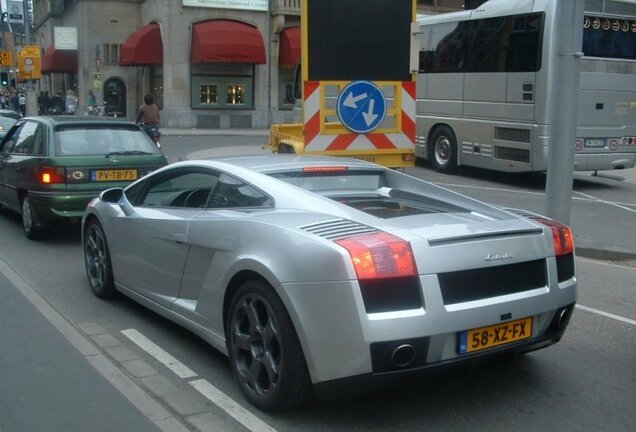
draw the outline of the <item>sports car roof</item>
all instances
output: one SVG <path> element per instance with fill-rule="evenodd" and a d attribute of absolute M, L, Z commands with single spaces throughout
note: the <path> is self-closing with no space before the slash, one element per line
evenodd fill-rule
<path fill-rule="evenodd" d="M 368 162 L 356 159 L 350 158 L 305 155 L 301 156 L 288 154 L 268 154 L 266 155 L 256 155 L 226 156 L 214 158 L 214 159 L 249 169 L 255 171 L 264 173 L 298 169 L 310 166 L 320 167 L 339 166 L 345 166 L 358 169 L 369 169 L 383 171 L 384 167 Z"/>

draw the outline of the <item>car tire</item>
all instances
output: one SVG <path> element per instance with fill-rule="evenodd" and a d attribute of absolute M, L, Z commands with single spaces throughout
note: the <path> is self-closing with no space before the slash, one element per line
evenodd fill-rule
<path fill-rule="evenodd" d="M 28 239 L 35 240 L 41 238 L 43 231 L 39 217 L 30 199 L 29 195 L 25 195 L 22 201 L 22 227 Z"/>
<path fill-rule="evenodd" d="M 85 266 L 87 276 L 91 289 L 96 296 L 104 299 L 113 298 L 116 294 L 113 277 L 111 260 L 108 245 L 104 231 L 100 223 L 96 219 L 89 222 L 85 232 L 83 245 Z"/>
<path fill-rule="evenodd" d="M 244 395 L 254 406 L 265 411 L 276 411 L 294 408 L 306 403 L 311 398 L 311 384 L 301 345 L 289 315 L 278 295 L 265 283 L 259 280 L 251 280 L 241 285 L 233 297 L 227 315 L 226 329 L 228 352 L 232 370 Z"/>
<path fill-rule="evenodd" d="M 441 173 L 450 174 L 455 172 L 457 168 L 457 142 L 455 134 L 449 126 L 438 126 L 432 134 L 430 139 L 431 147 L 429 155 L 429 159 L 434 170 Z"/>

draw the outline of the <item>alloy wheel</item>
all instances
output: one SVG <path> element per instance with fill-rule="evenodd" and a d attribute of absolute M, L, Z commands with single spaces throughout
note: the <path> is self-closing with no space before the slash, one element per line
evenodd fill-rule
<path fill-rule="evenodd" d="M 104 286 L 107 275 L 107 266 L 108 266 L 106 246 L 105 240 L 101 231 L 97 225 L 93 224 L 89 228 L 86 241 L 85 250 L 85 256 L 87 272 L 91 287 L 98 289 Z"/>
<path fill-rule="evenodd" d="M 257 398 L 265 398 L 277 388 L 282 380 L 280 372 L 283 366 L 282 341 L 276 316 L 269 303 L 262 297 L 256 294 L 250 293 L 241 298 L 234 310 L 230 328 L 232 341 L 231 346 L 234 361 L 239 380 L 244 387 Z"/>

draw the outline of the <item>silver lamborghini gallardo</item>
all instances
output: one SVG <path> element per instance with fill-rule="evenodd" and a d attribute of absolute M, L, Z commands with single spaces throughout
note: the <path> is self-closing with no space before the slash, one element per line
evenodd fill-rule
<path fill-rule="evenodd" d="M 241 390 L 250 402 L 264 410 L 289 409 L 315 396 L 336 394 L 344 389 L 366 389 L 377 383 L 437 366 L 505 353 L 520 353 L 552 345 L 561 339 L 577 300 L 574 246 L 570 228 L 555 221 L 522 211 L 496 208 L 394 170 L 354 159 L 282 155 L 267 155 L 184 161 L 164 167 L 126 187 L 107 190 L 91 202 L 83 220 L 82 234 L 87 278 L 95 295 L 105 298 L 122 293 L 192 331 L 227 355 Z"/>

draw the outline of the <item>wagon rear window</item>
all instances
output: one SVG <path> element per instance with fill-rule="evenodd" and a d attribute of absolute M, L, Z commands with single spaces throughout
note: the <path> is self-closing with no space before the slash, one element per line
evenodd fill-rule
<path fill-rule="evenodd" d="M 55 135 L 55 145 L 56 155 L 63 156 L 88 156 L 105 155 L 112 152 L 118 152 L 135 151 L 153 153 L 158 153 L 156 146 L 144 135 L 143 131 L 137 129 L 129 128 L 93 127 L 89 128 L 83 127 L 81 128 L 67 128 L 57 129 Z"/>

